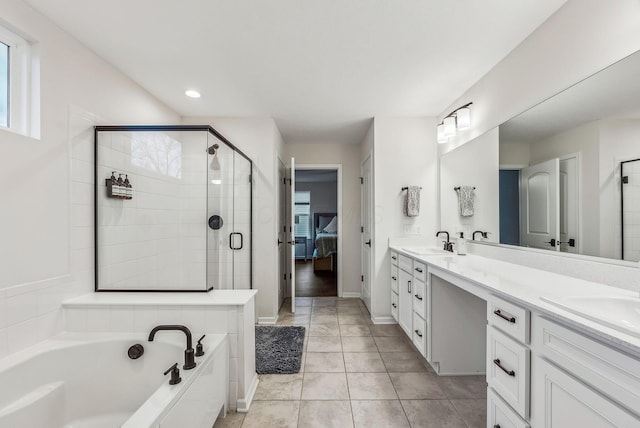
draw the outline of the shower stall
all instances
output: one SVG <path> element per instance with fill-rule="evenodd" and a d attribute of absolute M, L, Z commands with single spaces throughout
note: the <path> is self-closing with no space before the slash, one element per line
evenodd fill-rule
<path fill-rule="evenodd" d="M 640 159 L 632 159 L 620 163 L 621 221 L 621 245 L 622 259 L 635 262 L 640 261 Z"/>
<path fill-rule="evenodd" d="M 95 291 L 209 291 L 213 289 L 252 289 L 252 160 L 211 126 L 96 126 L 95 131 Z"/>

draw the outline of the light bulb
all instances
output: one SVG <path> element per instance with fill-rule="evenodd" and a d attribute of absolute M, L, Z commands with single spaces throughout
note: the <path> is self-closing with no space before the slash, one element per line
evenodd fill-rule
<path fill-rule="evenodd" d="M 448 138 L 456 135 L 456 122 L 455 117 L 451 116 L 446 118 L 445 118 L 443 122 L 444 128 L 444 135 Z"/>
<path fill-rule="evenodd" d="M 462 130 L 469 129 L 471 125 L 470 120 L 470 109 L 466 107 L 457 110 L 456 115 L 456 122 L 458 130 Z"/>
<path fill-rule="evenodd" d="M 194 90 L 190 89 L 192 90 L 187 90 L 185 91 L 185 95 L 191 98 L 200 98 L 201 96 L 201 95 L 198 91 Z"/>

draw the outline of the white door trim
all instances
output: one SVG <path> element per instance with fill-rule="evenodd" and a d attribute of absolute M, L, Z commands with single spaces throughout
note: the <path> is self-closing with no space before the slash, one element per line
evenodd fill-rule
<path fill-rule="evenodd" d="M 342 164 L 296 164 L 294 169 L 317 170 L 325 169 L 328 170 L 337 170 L 337 207 L 338 229 L 338 264 L 337 287 L 337 293 L 338 297 L 343 297 L 343 273 L 344 269 L 343 260 L 343 228 L 342 197 L 343 193 L 342 180 Z"/>

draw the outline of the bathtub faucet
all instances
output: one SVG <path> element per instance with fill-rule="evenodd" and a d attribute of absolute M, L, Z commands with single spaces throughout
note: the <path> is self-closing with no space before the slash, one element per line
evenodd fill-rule
<path fill-rule="evenodd" d="M 194 355 L 194 350 L 192 344 L 192 335 L 190 331 L 186 326 L 178 325 L 159 325 L 152 329 L 149 335 L 148 341 L 153 341 L 156 333 L 162 330 L 170 330 L 181 331 L 185 333 L 186 337 L 186 345 L 187 347 L 184 353 L 185 357 L 185 361 L 183 369 L 188 370 L 193 369 L 196 365 Z"/>

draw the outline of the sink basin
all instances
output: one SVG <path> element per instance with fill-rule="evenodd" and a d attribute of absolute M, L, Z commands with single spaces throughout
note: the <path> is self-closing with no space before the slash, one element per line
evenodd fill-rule
<path fill-rule="evenodd" d="M 615 329 L 640 338 L 640 298 L 628 297 L 609 297 L 605 296 L 593 297 L 588 297 L 574 296 L 576 297 L 556 298 L 541 297 L 541 300 L 549 303 L 576 314 Z"/>
<path fill-rule="evenodd" d="M 418 255 L 450 255 L 454 253 L 446 251 L 445 250 L 433 247 L 403 247 L 402 249 L 408 252 Z"/>

